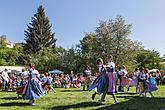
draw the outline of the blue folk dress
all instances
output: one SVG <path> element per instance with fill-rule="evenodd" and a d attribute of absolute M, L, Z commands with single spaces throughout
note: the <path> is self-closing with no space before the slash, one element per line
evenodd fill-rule
<path fill-rule="evenodd" d="M 98 76 L 90 86 L 88 90 L 90 91 L 94 89 L 96 89 L 96 91 L 98 94 L 107 93 L 108 87 L 108 78 L 106 74 L 106 68 L 102 65 L 98 65 L 100 66 L 97 66 L 99 76 Z"/>
<path fill-rule="evenodd" d="M 29 79 L 27 85 L 27 86 L 24 97 L 25 100 L 32 100 L 40 97 L 44 95 L 44 91 L 40 84 L 39 85 L 39 81 L 36 75 L 36 71 L 32 70 L 30 70 L 29 73 Z"/>

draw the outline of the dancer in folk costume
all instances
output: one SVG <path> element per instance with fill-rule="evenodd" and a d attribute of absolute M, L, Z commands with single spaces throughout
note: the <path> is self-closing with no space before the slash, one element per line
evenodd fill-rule
<path fill-rule="evenodd" d="M 154 83 L 153 85 L 150 81 L 150 74 L 148 69 L 146 69 L 145 72 L 146 80 L 144 80 L 144 87 L 145 97 L 147 92 L 148 93 L 149 93 L 152 98 L 153 96 L 152 91 L 154 91 L 158 89 Z"/>
<path fill-rule="evenodd" d="M 140 88 L 140 92 L 139 96 L 143 95 L 144 96 L 143 92 L 144 94 L 145 92 L 145 97 L 147 92 L 151 95 L 152 98 L 153 96 L 152 91 L 153 91 L 157 90 L 156 86 L 153 84 L 149 82 L 147 77 L 148 75 L 147 76 L 148 72 L 146 70 L 144 73 L 144 68 L 142 67 L 141 66 L 138 78 L 138 80 Z"/>
<path fill-rule="evenodd" d="M 97 90 L 96 89 L 97 93 L 96 91 L 92 96 L 92 98 L 93 100 L 96 94 L 101 94 L 99 102 L 99 104 L 103 104 L 101 103 L 103 102 L 108 89 L 108 78 L 106 74 L 106 69 L 104 65 L 103 66 L 103 61 L 100 57 L 99 60 L 98 58 L 96 62 L 97 64 L 97 70 L 98 76 L 97 77 L 91 85 L 90 84 L 89 91 L 90 91 L 96 88 Z"/>
<path fill-rule="evenodd" d="M 124 65 L 120 68 L 122 69 L 119 71 L 120 77 L 121 75 L 120 82 L 119 91 L 125 92 L 124 91 L 124 87 L 127 87 L 129 83 L 130 79 L 125 75 L 127 75 L 127 71 L 125 66 Z"/>
<path fill-rule="evenodd" d="M 140 68 L 135 68 L 135 71 L 133 75 L 134 84 L 136 85 L 136 93 L 139 94 L 140 90 L 138 82 L 139 69 Z"/>
<path fill-rule="evenodd" d="M 146 74 L 144 73 L 144 69 L 145 68 L 141 67 L 139 69 L 138 81 L 140 89 L 140 91 L 139 96 L 143 95 L 144 91 L 144 82 L 147 78 L 146 79 Z"/>
<path fill-rule="evenodd" d="M 156 80 L 154 76 L 153 77 L 153 73 L 150 73 L 149 82 L 155 85 L 156 85 Z"/>
<path fill-rule="evenodd" d="M 29 75 L 29 72 L 27 71 L 24 70 L 26 69 L 22 69 L 22 73 L 21 71 L 20 76 L 21 79 L 20 84 L 16 91 L 17 95 L 17 98 L 19 98 L 19 95 L 23 95 L 21 96 L 24 97 L 25 91 L 26 88 L 25 88 L 27 84 Z"/>
<path fill-rule="evenodd" d="M 138 95 L 140 91 L 138 83 L 138 80 L 139 68 L 136 68 L 133 74 L 132 80 L 130 77 L 129 80 L 129 84 L 127 85 L 128 89 L 127 89 L 129 92 L 129 88 L 132 87 L 136 87 L 136 92 Z"/>
<path fill-rule="evenodd" d="M 122 85 L 122 78 L 123 72 L 121 71 L 121 67 L 119 67 L 119 71 L 117 72 L 119 81 L 118 91 L 120 92 L 124 92 Z"/>
<path fill-rule="evenodd" d="M 53 87 L 52 88 L 52 83 L 53 77 L 52 79 L 51 74 L 46 72 L 44 75 L 45 75 L 41 81 L 42 81 L 42 86 L 44 90 L 45 94 L 49 93 L 50 90 L 53 90 L 55 94 L 55 91 Z"/>
<path fill-rule="evenodd" d="M 25 100 L 30 100 L 29 103 L 31 105 L 35 105 L 34 103 L 34 99 L 36 99 L 44 95 L 44 91 L 41 86 L 39 79 L 38 81 L 39 77 L 39 73 L 36 69 L 35 71 L 35 65 L 33 64 L 28 65 L 30 66 L 29 71 L 28 69 L 29 73 L 29 77 L 28 82 L 25 88 L 25 92 L 24 97 Z"/>
<path fill-rule="evenodd" d="M 89 87 L 91 81 L 90 80 L 91 75 L 91 71 L 89 66 L 88 65 L 83 73 L 83 78 L 84 82 L 83 80 L 84 83 L 83 87 L 83 91 L 85 91 L 85 87 L 87 87 L 87 91 Z"/>
<path fill-rule="evenodd" d="M 116 95 L 115 95 L 117 92 L 116 88 L 117 84 L 117 75 L 115 71 L 115 63 L 111 60 L 113 60 L 113 55 L 112 57 L 111 55 L 107 57 L 107 63 L 106 67 L 107 71 L 108 79 L 109 84 L 108 82 L 108 88 L 107 93 L 108 95 L 112 95 L 112 96 L 114 100 L 114 104 L 115 104 L 119 103 L 117 101 Z M 104 99 L 105 97 L 106 96 L 101 97 Z"/>

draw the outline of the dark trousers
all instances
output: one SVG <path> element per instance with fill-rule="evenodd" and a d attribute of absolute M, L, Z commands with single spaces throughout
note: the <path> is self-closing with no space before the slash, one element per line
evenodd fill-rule
<path fill-rule="evenodd" d="M 122 76 L 118 75 L 119 80 L 119 84 L 118 91 L 124 92 L 124 88 L 121 86 L 122 82 Z"/>
<path fill-rule="evenodd" d="M 87 91 L 89 87 L 89 84 L 85 85 L 83 85 L 83 90 L 84 92 L 87 85 Z"/>
<path fill-rule="evenodd" d="M 8 91 L 8 85 L 7 81 L 3 80 L 3 86 L 5 91 Z"/>

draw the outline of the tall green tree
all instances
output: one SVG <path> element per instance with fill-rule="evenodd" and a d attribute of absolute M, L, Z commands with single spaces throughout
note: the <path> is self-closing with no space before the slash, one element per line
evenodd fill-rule
<path fill-rule="evenodd" d="M 159 63 L 163 61 L 163 60 L 160 56 L 159 52 L 158 52 L 154 50 L 147 50 L 143 49 L 138 52 L 140 53 L 137 53 L 137 55 L 136 60 L 138 65 L 146 68 L 153 69 L 154 68 L 161 69 L 161 64 Z"/>
<path fill-rule="evenodd" d="M 39 51 L 43 49 L 44 48 L 51 47 L 55 47 L 56 41 L 55 36 L 54 38 L 55 34 L 55 32 L 54 34 L 51 30 L 52 25 L 49 22 L 49 21 L 48 17 L 45 16 L 45 12 L 43 7 L 42 5 L 38 7 L 36 14 L 35 14 L 33 18 L 32 16 L 31 24 L 30 22 L 28 26 L 27 24 L 27 30 L 25 32 L 25 37 L 26 35 L 25 39 L 26 43 L 25 42 L 24 48 L 25 52 L 29 54 L 34 54 Z"/>
<path fill-rule="evenodd" d="M 130 35 L 132 26 L 131 24 L 127 24 L 125 21 L 121 16 L 117 16 L 114 20 L 112 19 L 111 19 L 108 21 L 101 21 L 96 29 L 94 33 L 87 33 L 84 38 L 80 41 L 80 47 L 82 50 L 83 58 L 85 58 L 86 59 L 84 63 L 88 63 L 91 62 L 94 64 L 95 64 L 95 60 L 100 57 L 104 59 L 110 54 L 114 56 L 114 59 L 115 63 L 122 65 L 123 64 L 132 68 L 134 68 L 136 65 L 135 61 L 136 54 L 141 47 L 141 45 L 137 42 L 133 41 L 127 37 Z"/>

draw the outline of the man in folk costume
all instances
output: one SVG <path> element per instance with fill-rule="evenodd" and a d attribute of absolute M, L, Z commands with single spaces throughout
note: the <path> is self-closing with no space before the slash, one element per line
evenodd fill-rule
<path fill-rule="evenodd" d="M 147 79 L 145 72 L 144 74 L 144 69 L 145 68 L 141 67 L 138 69 L 140 70 L 138 76 L 138 81 L 140 89 L 140 91 L 139 96 L 143 95 L 144 96 L 143 92 L 144 94 L 144 81 L 148 80 Z"/>
<path fill-rule="evenodd" d="M 121 71 L 121 67 L 119 67 L 118 75 L 119 83 L 118 91 L 121 92 L 123 92 L 124 91 L 122 87 L 122 78 L 123 72 Z"/>
<path fill-rule="evenodd" d="M 55 94 L 55 91 L 53 87 L 52 88 L 52 83 L 53 77 L 52 79 L 51 74 L 46 72 L 45 75 L 45 77 L 43 77 L 42 82 L 42 86 L 44 90 L 45 94 L 46 94 L 51 90 L 53 90 Z"/>

